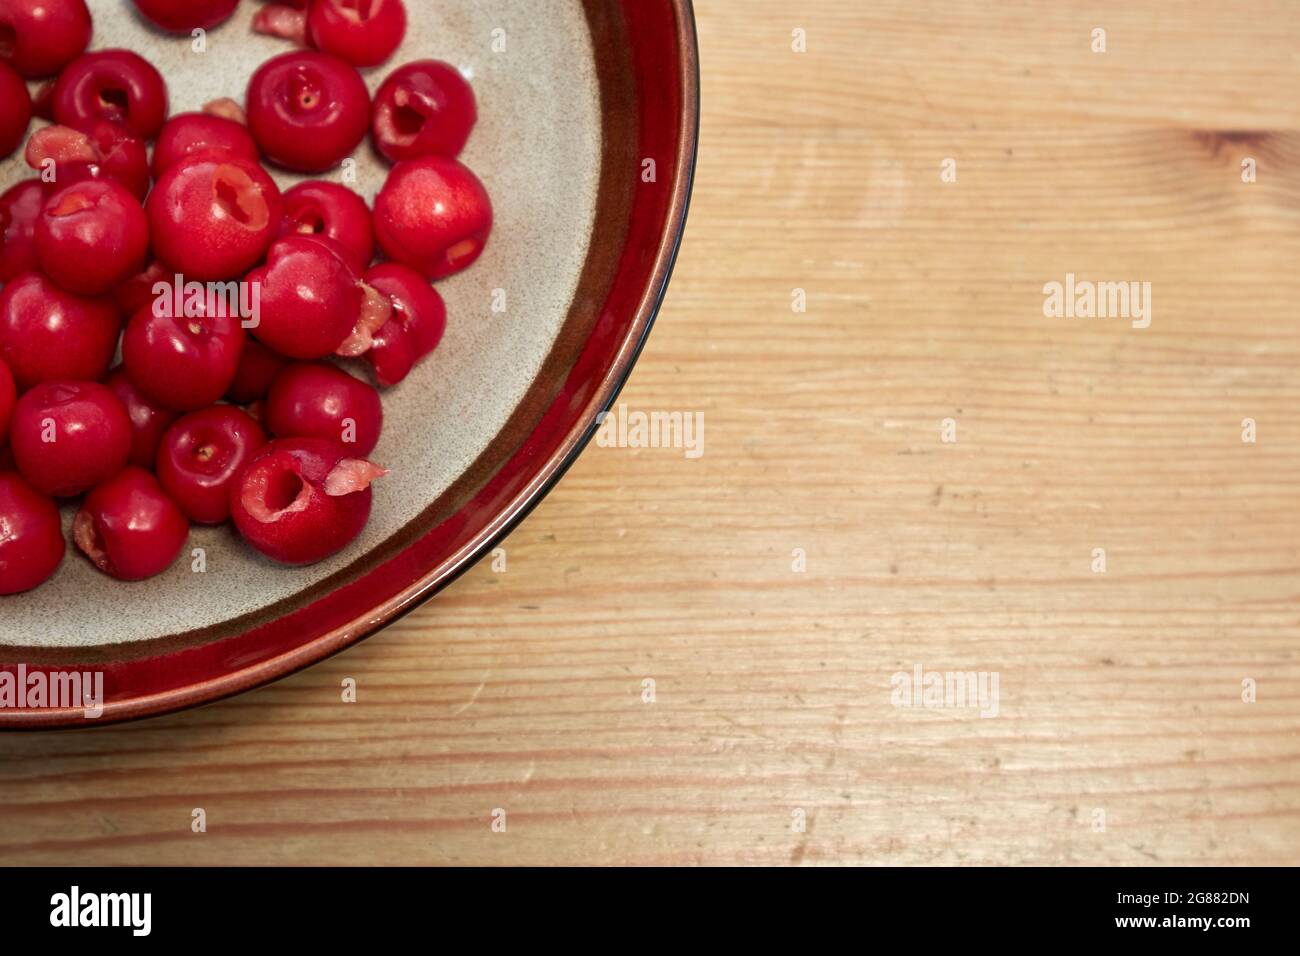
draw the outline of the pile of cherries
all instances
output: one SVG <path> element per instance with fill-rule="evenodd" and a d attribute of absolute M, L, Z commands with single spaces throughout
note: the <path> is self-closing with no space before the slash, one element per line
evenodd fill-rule
<path fill-rule="evenodd" d="M 307 47 L 268 60 L 250 79 L 243 108 L 229 98 L 169 119 L 167 83 L 151 63 L 127 49 L 87 52 L 93 24 L 84 0 L 0 0 L 0 157 L 22 146 L 35 175 L 0 194 L 0 595 L 29 591 L 52 576 L 66 552 L 56 500 L 83 496 L 72 524 L 72 540 L 102 572 L 122 580 L 141 580 L 166 570 L 184 550 L 191 523 L 233 526 L 257 551 L 287 565 L 311 564 L 336 553 L 359 535 L 370 515 L 372 482 L 387 472 L 367 459 L 380 437 L 383 415 L 379 391 L 338 364 L 360 359 L 380 388 L 397 384 L 438 345 L 446 326 L 445 305 L 430 282 L 459 272 L 479 258 L 492 227 L 492 205 L 480 180 L 457 160 L 476 120 L 475 96 L 457 69 L 436 60 L 407 63 L 385 79 L 373 102 L 358 70 L 391 58 L 406 32 L 402 0 L 283 0 L 262 5 L 253 27 Z M 335 182 L 312 180 L 281 193 L 262 163 L 313 175 L 337 168 L 368 136 L 379 153 L 394 165 L 372 209 L 356 192 Z M 132 0 L 142 16 L 162 30 L 186 35 L 226 21 L 240 0 Z M 33 115 L 52 121 L 27 137 Z"/>

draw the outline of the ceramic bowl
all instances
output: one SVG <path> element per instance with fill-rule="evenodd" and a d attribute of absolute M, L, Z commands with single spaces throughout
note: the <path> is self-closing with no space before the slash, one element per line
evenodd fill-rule
<path fill-rule="evenodd" d="M 273 566 L 242 544 L 230 528 L 193 529 L 188 553 L 169 572 L 145 582 L 124 585 L 101 575 L 72 548 L 54 579 L 28 594 L 0 599 L 0 671 L 25 675 L 78 671 L 103 674 L 104 708 L 96 723 L 155 715 L 229 696 L 289 674 L 360 640 L 427 599 L 490 550 L 540 500 L 580 452 L 631 370 L 663 296 L 683 228 L 693 170 L 698 118 L 698 64 L 690 0 L 448 0 L 438 3 L 407 1 L 410 23 L 404 45 L 388 65 L 364 73 L 372 91 L 396 64 L 429 56 L 449 61 L 469 78 L 479 102 L 479 122 L 461 159 L 481 176 L 492 196 L 497 219 L 486 252 L 472 268 L 437 285 L 448 305 L 448 332 L 435 354 L 385 397 L 386 430 L 372 458 L 393 471 L 376 486 L 372 519 L 363 537 L 330 561 L 300 570 Z M 136 17 L 128 0 L 89 0 L 96 28 L 92 49 L 125 47 L 145 53 L 168 80 L 172 113 L 193 110 L 221 95 L 241 100 L 249 76 L 262 61 L 287 49 L 285 42 L 252 34 L 249 24 L 260 2 L 244 0 L 235 18 L 209 32 L 201 44 L 156 33 Z M 82 710 L 0 706 L 0 728 L 87 726 Z M 373 199 L 388 168 L 366 144 L 346 167 L 328 174 Z M 30 174 L 17 155 L 0 164 L 4 188 Z M 275 173 L 284 188 L 303 177 Z"/>

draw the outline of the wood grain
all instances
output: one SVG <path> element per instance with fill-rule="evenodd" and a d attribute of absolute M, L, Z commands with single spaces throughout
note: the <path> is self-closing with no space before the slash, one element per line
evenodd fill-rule
<path fill-rule="evenodd" d="M 0 860 L 6 863 L 1300 863 L 1300 420 L 1300 5 L 1288 2 L 890 2 L 711 0 L 698 6 L 704 80 L 703 146 L 688 238 L 659 324 L 622 400 L 633 409 L 705 413 L 705 455 L 693 461 L 674 449 L 592 448 L 507 545 L 507 571 L 481 565 L 426 607 L 358 648 L 283 683 L 194 713 L 99 732 L 0 737 Z M 1152 282 L 1152 324 L 1044 318 L 1042 286 L 1069 273 L 1096 280 Z M 925 668 L 999 673 L 999 715 L 891 705 L 891 674 Z M 340 683 L 356 678 L 359 702 L 340 703 Z M 1107 29 L 1107 53 L 1090 52 L 1092 28 Z M 1257 160 L 1258 182 L 1242 183 L 1242 158 Z M 191 833 L 193 808 L 207 811 L 208 832 Z M 957 160 L 957 182 L 941 182 L 940 163 Z M 794 29 L 807 30 L 807 53 L 791 52 Z M 956 421 L 957 442 L 941 442 L 942 419 Z M 1246 417 L 1258 422 L 1258 442 L 1241 441 Z M 792 312 L 792 290 L 806 290 L 807 311 Z M 490 829 L 494 808 L 506 809 L 506 832 Z M 1256 681 L 1257 702 L 1242 702 L 1242 680 Z M 1106 549 L 1106 572 L 1093 572 L 1093 548 Z M 655 703 L 642 702 L 643 679 L 655 680 Z"/>

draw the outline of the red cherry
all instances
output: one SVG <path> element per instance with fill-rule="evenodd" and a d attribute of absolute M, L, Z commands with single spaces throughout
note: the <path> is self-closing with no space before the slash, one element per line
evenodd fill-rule
<path fill-rule="evenodd" d="M 202 524 L 221 524 L 230 518 L 230 487 L 246 462 L 266 444 L 266 436 L 261 426 L 244 412 L 230 405 L 216 405 L 188 414 L 172 425 L 164 437 L 157 459 L 157 474 L 162 487 L 192 521 Z"/>
<path fill-rule="evenodd" d="M 374 449 L 382 432 L 383 410 L 378 392 L 371 386 L 333 365 L 316 362 L 290 364 L 277 376 L 267 397 L 264 410 L 264 419 L 268 428 L 277 438 L 306 437 L 327 439 L 342 445 L 351 453 L 359 457 L 367 455 Z"/>
<path fill-rule="evenodd" d="M 358 278 L 333 243 L 317 238 L 292 237 L 277 240 L 268 254 L 267 265 L 249 274 L 246 281 L 260 286 L 260 322 L 252 328 L 253 334 L 266 345 L 285 356 L 302 359 L 320 358 L 333 353 L 350 334 L 361 312 L 365 296 Z"/>
<path fill-rule="evenodd" d="M 113 371 L 105 381 L 105 385 L 110 388 L 122 403 L 128 415 L 132 431 L 132 441 L 129 464 L 152 469 L 156 463 L 158 449 L 164 434 L 178 415 L 147 398 L 132 384 L 124 369 L 120 367 Z"/>
<path fill-rule="evenodd" d="M 6 363 L 0 358 L 0 447 L 3 447 L 7 439 L 13 411 L 17 396 L 15 382 Z"/>
<path fill-rule="evenodd" d="M 350 188 L 324 181 L 306 181 L 284 192 L 284 212 L 280 227 L 280 235 L 326 236 L 336 241 L 347 254 L 348 263 L 358 275 L 368 267 L 374 255 L 373 216 L 364 199 Z"/>
<path fill-rule="evenodd" d="M 137 581 L 157 575 L 173 564 L 183 548 L 189 533 L 188 522 L 178 506 L 166 495 L 153 475 L 132 465 L 95 488 L 85 499 L 73 522 L 73 540 L 100 571 L 118 580 Z"/>
<path fill-rule="evenodd" d="M 0 196 L 0 283 L 7 282 L 21 273 L 34 270 L 37 266 L 34 238 L 35 224 L 45 201 L 44 187 L 38 179 L 29 179 L 10 188 Z"/>
<path fill-rule="evenodd" d="M 120 125 L 102 121 L 96 123 L 89 134 L 64 126 L 49 126 L 36 131 L 29 140 L 25 152 L 25 160 L 31 168 L 41 172 L 44 178 L 52 165 L 55 177 L 44 184 L 49 194 L 81 181 L 106 179 L 118 182 L 130 191 L 135 198 L 142 201 L 149 190 L 150 176 L 147 150 L 144 142 Z"/>
<path fill-rule="evenodd" d="M 197 29 L 209 29 L 227 20 L 238 6 L 239 0 L 132 0 L 141 15 L 161 29 L 173 33 L 188 34 Z"/>
<path fill-rule="evenodd" d="M 83 53 L 90 41 L 92 32 L 91 17 L 84 0 L 6 0 L 0 7 L 0 58 L 27 78 L 35 78 L 54 75 Z"/>
<path fill-rule="evenodd" d="M 389 161 L 398 162 L 433 155 L 455 158 L 460 154 L 477 120 L 476 102 L 471 87 L 458 70 L 447 63 L 435 60 L 424 60 L 405 65 L 389 75 L 375 96 L 372 135 L 376 147 Z"/>
<path fill-rule="evenodd" d="M 306 172 L 319 172 L 336 166 L 358 146 L 370 125 L 370 98 L 364 83 L 354 67 L 337 57 L 310 51 L 283 54 L 262 65 L 250 80 L 246 100 L 250 129 L 262 152 L 273 162 L 290 169 Z"/>
<path fill-rule="evenodd" d="M 7 363 L 21 391 L 43 382 L 62 379 L 97 380 L 103 377 L 112 360 L 120 329 L 120 318 L 114 306 L 105 300 L 79 297 L 61 289 L 40 273 L 25 273 L 12 280 L 0 294 L 0 355 Z"/>
<path fill-rule="evenodd" d="M 493 218 L 491 203 L 486 190 L 474 174 L 458 161 L 441 157 L 426 157 L 396 165 L 375 201 L 375 229 L 378 243 L 389 258 L 410 266 L 432 280 L 448 276 L 471 265 L 481 254 L 491 230 Z"/>
<path fill-rule="evenodd" d="M 218 159 L 202 156 L 181 162 L 168 169 L 158 181 L 146 204 L 154 251 L 165 263 L 188 280 L 207 281 L 231 279 L 243 274 L 263 257 L 275 235 L 281 216 L 281 196 L 274 182 L 256 162 L 234 155 Z"/>
<path fill-rule="evenodd" d="M 369 518 L 372 496 L 371 483 L 387 472 L 366 460 L 354 458 L 340 445 L 318 438 L 279 439 L 263 447 L 243 470 L 231 488 L 231 513 L 238 531 L 257 551 L 281 563 L 300 566 L 318 562 L 342 550 L 360 534 Z"/>
<path fill-rule="evenodd" d="M 162 77 L 152 65 L 132 51 L 116 49 L 85 54 L 66 67 L 58 79 L 53 94 L 54 115 L 59 124 L 88 132 L 99 120 L 120 123 L 137 136 L 146 140 L 155 138 L 166 118 L 168 105 L 167 89 Z"/>
<path fill-rule="evenodd" d="M 289 363 L 287 359 L 252 338 L 247 337 L 235 378 L 225 396 L 229 401 L 243 405 L 248 405 L 266 396 L 276 375 Z"/>
<path fill-rule="evenodd" d="M 393 263 L 387 263 L 369 270 L 365 275 L 365 282 L 388 298 L 392 305 L 392 317 L 373 335 L 373 346 L 364 356 L 372 365 L 377 381 L 384 386 L 395 385 L 407 376 L 415 364 L 434 350 L 444 334 L 446 323 L 446 307 L 440 294 L 420 275 L 408 267 Z"/>
<path fill-rule="evenodd" d="M 120 401 L 106 386 L 90 382 L 60 381 L 40 384 L 25 393 L 17 402 L 11 426 L 10 442 L 18 469 L 38 492 L 55 497 L 69 497 L 79 494 L 116 475 L 127 464 L 132 440 L 130 421 Z"/>
<path fill-rule="evenodd" d="M 52 576 L 62 561 L 66 549 L 58 508 L 52 499 L 37 492 L 18 474 L 12 471 L 0 472 L 0 588 L 0 595 L 11 595 L 30 590 L 42 584 Z"/>
<path fill-rule="evenodd" d="M 153 303 L 156 299 L 155 286 L 162 282 L 172 287 L 175 280 L 175 274 L 171 272 L 158 260 L 154 259 L 141 271 L 123 281 L 112 291 L 112 297 L 121 315 L 129 317 L 142 308 Z"/>
<path fill-rule="evenodd" d="M 246 126 L 229 118 L 202 112 L 191 112 L 173 116 L 163 127 L 154 146 L 152 171 L 156 179 L 177 163 L 190 157 L 211 154 L 239 155 L 255 162 L 261 158 L 258 148 Z"/>
<path fill-rule="evenodd" d="M 22 77 L 2 60 L 0 60 L 0 158 L 7 156 L 15 150 L 25 137 L 32 117 L 33 107 L 27 87 Z"/>
<path fill-rule="evenodd" d="M 108 292 L 144 267 L 149 244 L 149 230 L 144 211 L 137 200 L 122 186 L 111 180 L 88 180 L 67 187 L 50 198 L 36 223 L 35 242 L 38 259 L 44 272 L 64 289 L 83 296 L 97 296 Z"/>
<path fill-rule="evenodd" d="M 201 303 L 177 302 L 175 295 L 164 295 L 153 306 L 140 309 L 128 322 L 122 341 L 123 365 L 131 381 L 142 394 L 155 403 L 177 411 L 190 411 L 214 404 L 223 396 L 234 379 L 245 340 L 245 334 L 239 318 L 221 301 L 213 308 Z"/>
<path fill-rule="evenodd" d="M 401 0 L 314 0 L 308 7 L 306 24 L 309 38 L 316 48 L 339 57 L 359 67 L 375 66 L 389 59 L 400 45 L 405 35 L 407 23 L 406 10 Z"/>

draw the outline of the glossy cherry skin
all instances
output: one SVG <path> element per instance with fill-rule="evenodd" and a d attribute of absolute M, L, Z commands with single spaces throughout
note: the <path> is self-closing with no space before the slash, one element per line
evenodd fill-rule
<path fill-rule="evenodd" d="M 53 92 L 53 111 L 58 124 L 89 132 L 100 121 L 119 123 L 144 140 L 153 139 L 162 127 L 168 113 L 168 99 L 166 85 L 158 71 L 140 56 L 130 51 L 118 49 L 85 54 L 67 66 L 60 75 Z"/>
<path fill-rule="evenodd" d="M 22 394 L 16 405 L 11 426 L 10 443 L 18 469 L 37 492 L 54 497 L 70 497 L 86 491 L 116 474 L 128 463 L 132 438 L 130 421 L 120 401 L 107 386 L 90 382 L 60 381 L 43 383 Z"/>
<path fill-rule="evenodd" d="M 32 102 L 26 85 L 22 77 L 2 60 L 0 60 L 0 159 L 9 155 L 23 142 L 32 117 Z"/>
<path fill-rule="evenodd" d="M 389 59 L 400 45 L 405 35 L 407 24 L 406 10 L 401 0 L 313 0 L 308 6 L 306 24 L 308 37 L 316 48 L 339 57 L 359 67 L 375 66 Z"/>
<path fill-rule="evenodd" d="M 342 445 L 354 456 L 364 457 L 374 450 L 382 432 L 383 412 L 380 396 L 373 387 L 333 365 L 322 362 L 290 364 L 278 375 L 269 392 L 262 412 L 268 429 L 278 438 L 307 437 L 327 439 Z"/>
<path fill-rule="evenodd" d="M 136 581 L 155 576 L 170 567 L 180 554 L 188 537 L 189 524 L 181 510 L 165 493 L 153 475 L 137 466 L 131 466 L 98 486 L 87 495 L 73 521 L 73 540 L 100 571 L 118 580 Z"/>
<path fill-rule="evenodd" d="M 143 270 L 127 278 L 114 289 L 111 296 L 121 315 L 128 318 L 140 309 L 153 303 L 156 298 L 155 289 L 159 283 L 174 284 L 175 274 L 155 258 L 149 262 Z"/>
<path fill-rule="evenodd" d="M 21 273 L 31 271 L 37 268 L 34 234 L 36 221 L 44 205 L 45 193 L 42 183 L 37 179 L 30 179 L 17 184 L 0 195 L 0 283 L 8 282 Z"/>
<path fill-rule="evenodd" d="M 157 178 L 177 163 L 193 156 L 231 154 L 242 156 L 253 161 L 259 161 L 260 155 L 257 146 L 246 126 L 228 118 L 201 112 L 191 112 L 173 116 L 164 125 L 154 145 L 152 165 L 153 176 Z"/>
<path fill-rule="evenodd" d="M 486 244 L 493 222 L 492 206 L 486 188 L 470 170 L 455 160 L 442 157 L 426 157 L 396 165 L 375 201 L 375 231 L 380 247 L 390 259 L 410 266 L 428 278 L 437 279 L 456 273 L 476 261 Z"/>
<path fill-rule="evenodd" d="M 62 290 L 42 274 L 32 272 L 15 277 L 0 293 L 0 357 L 6 361 L 21 391 L 40 383 L 61 379 L 100 380 L 112 361 L 120 329 L 120 318 L 113 304 L 105 300 L 80 297 Z"/>
<path fill-rule="evenodd" d="M 15 383 L 6 363 L 0 358 L 0 447 L 4 446 L 7 441 L 10 423 L 17 396 Z"/>
<path fill-rule="evenodd" d="M 187 35 L 196 29 L 209 29 L 227 20 L 238 6 L 239 0 L 132 0 L 143 17 L 164 31 Z"/>
<path fill-rule="evenodd" d="M 246 281 L 259 284 L 261 298 L 260 321 L 252 330 L 253 335 L 270 348 L 290 358 L 315 359 L 332 354 L 351 333 L 361 311 L 365 296 L 358 278 L 331 242 L 303 237 L 292 237 L 277 240 L 268 254 L 267 265 L 249 274 Z"/>
<path fill-rule="evenodd" d="M 134 314 L 128 323 L 122 339 L 123 365 L 132 383 L 149 400 L 166 408 L 182 412 L 196 410 L 215 403 L 224 395 L 234 378 L 245 341 L 245 334 L 239 317 L 229 308 L 199 309 L 200 315 L 183 315 L 185 309 L 167 294 Z"/>
<path fill-rule="evenodd" d="M 92 21 L 84 0 L 6 0 L 0 7 L 0 58 L 28 79 L 54 75 L 84 52 L 92 36 Z"/>
<path fill-rule="evenodd" d="M 320 439 L 278 439 L 263 447 L 243 470 L 231 488 L 231 515 L 240 534 L 258 551 L 276 561 L 294 566 L 316 563 L 343 549 L 361 533 L 369 517 L 372 497 L 371 482 L 387 472 L 369 462 L 355 457 L 339 444 Z"/>
<path fill-rule="evenodd" d="M 41 173 L 47 194 L 52 194 L 77 182 L 103 179 L 115 181 L 127 188 L 137 200 L 143 201 L 150 187 L 150 174 L 147 149 L 143 141 L 115 123 L 102 121 L 95 124 L 89 133 L 63 126 L 53 125 L 38 130 L 29 138 L 24 158 L 31 168 Z M 46 178 L 52 168 L 54 178 Z"/>
<path fill-rule="evenodd" d="M 142 467 L 152 469 L 156 463 L 158 450 L 165 432 L 176 419 L 179 414 L 152 401 L 135 388 L 123 368 L 119 367 L 113 371 L 105 381 L 105 385 L 110 388 L 122 403 L 128 415 L 132 431 L 132 441 L 129 463 Z"/>
<path fill-rule="evenodd" d="M 318 172 L 333 168 L 354 151 L 370 127 L 370 96 L 354 66 L 328 54 L 308 51 L 283 54 L 262 65 L 250 80 L 246 100 L 250 130 L 264 155 L 271 161 L 294 171 Z"/>
<path fill-rule="evenodd" d="M 464 147 L 477 120 L 476 102 L 471 87 L 458 70 L 443 61 L 425 60 L 408 64 L 398 69 L 385 80 L 375 97 L 371 136 L 377 149 L 392 162 L 405 161 L 433 155 L 456 159 Z"/>
<path fill-rule="evenodd" d="M 243 274 L 264 256 L 277 231 L 282 214 L 282 200 L 277 186 L 260 166 L 250 159 L 234 155 L 221 157 L 200 156 L 174 164 L 160 178 L 146 202 L 154 253 L 176 272 L 182 273 L 187 281 L 231 280 Z"/>
<path fill-rule="evenodd" d="M 323 181 L 307 181 L 293 187 L 284 193 L 284 209 L 279 235 L 325 236 L 334 240 L 347 254 L 348 263 L 358 275 L 366 270 L 374 256 L 373 216 L 364 199 L 346 186 Z"/>
<path fill-rule="evenodd" d="M 373 336 L 373 345 L 365 354 L 380 385 L 393 386 L 403 380 L 417 363 L 433 351 L 440 342 L 446 328 L 446 307 L 440 294 L 418 273 L 406 266 L 394 263 L 385 263 L 370 270 L 364 275 L 365 282 L 387 297 L 392 305 L 392 316 Z"/>
<path fill-rule="evenodd" d="M 65 188 L 48 199 L 36 224 L 35 241 L 38 260 L 45 273 L 65 290 L 84 296 L 97 296 L 107 293 L 143 268 L 149 247 L 148 223 L 141 205 L 124 187 L 111 180 L 87 180 Z"/>
<path fill-rule="evenodd" d="M 247 337 L 235 377 L 225 396 L 230 401 L 244 406 L 266 397 L 277 374 L 288 364 L 289 360 L 263 345 L 251 337 Z"/>
<path fill-rule="evenodd" d="M 35 588 L 50 578 L 60 565 L 66 550 L 58 508 L 52 499 L 39 493 L 15 471 L 0 471 L 0 596 L 17 594 Z"/>
<path fill-rule="evenodd" d="M 156 473 L 163 488 L 191 521 L 201 524 L 221 524 L 230 518 L 230 487 L 241 469 L 267 441 L 263 428 L 246 413 L 231 405 L 216 405 L 187 415 L 174 423 L 165 435 L 157 457 Z"/>

